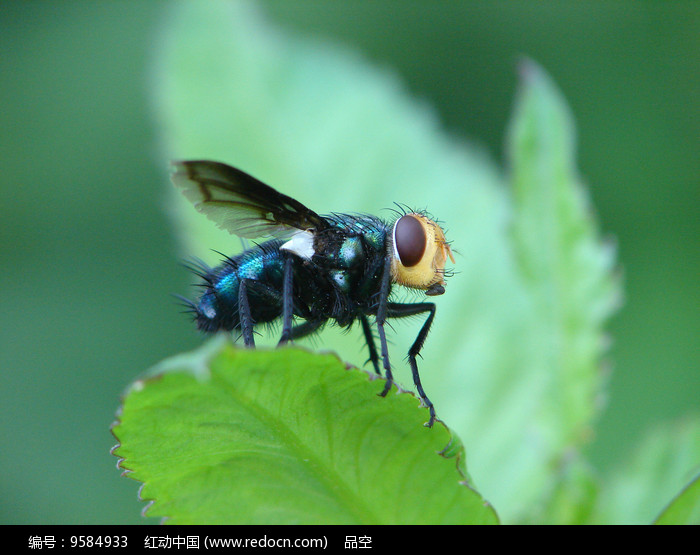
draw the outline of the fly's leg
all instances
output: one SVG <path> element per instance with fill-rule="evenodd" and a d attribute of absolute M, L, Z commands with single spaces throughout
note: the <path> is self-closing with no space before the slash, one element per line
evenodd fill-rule
<path fill-rule="evenodd" d="M 254 348 L 255 344 L 254 340 L 253 329 L 255 323 L 252 316 L 249 299 L 249 294 L 253 293 L 257 296 L 265 299 L 271 303 L 282 304 L 282 298 L 278 292 L 265 284 L 255 280 L 244 278 L 240 280 L 238 300 L 239 322 L 245 346 Z"/>
<path fill-rule="evenodd" d="M 287 255 L 285 258 L 282 299 L 282 311 L 283 321 L 281 338 L 278 343 L 278 347 L 284 345 L 292 339 L 293 300 L 293 281 L 292 266 L 293 262 L 291 256 Z"/>
<path fill-rule="evenodd" d="M 381 374 L 379 366 L 379 356 L 378 356 L 373 336 L 368 319 L 363 313 L 360 317 L 362 328 L 369 351 L 369 359 L 372 363 L 377 376 Z"/>
<path fill-rule="evenodd" d="M 383 390 L 379 395 L 383 397 L 387 395 L 391 388 L 393 383 L 393 377 L 389 360 L 388 348 L 385 331 L 384 327 L 387 315 L 387 306 L 390 287 L 391 267 L 391 262 L 388 256 L 383 269 L 376 319 L 385 374 L 386 383 Z"/>
<path fill-rule="evenodd" d="M 326 322 L 326 320 L 310 320 L 293 327 L 291 330 L 291 335 L 290 339 L 298 339 L 304 337 L 313 333 L 323 326 Z"/>
<path fill-rule="evenodd" d="M 429 312 L 428 316 L 420 330 L 413 344 L 409 350 L 408 356 L 414 383 L 421 399 L 429 410 L 430 416 L 429 420 L 426 424 L 427 427 L 432 427 L 436 418 L 435 411 L 433 404 L 426 395 L 424 391 L 421 383 L 417 365 L 416 358 L 419 354 L 432 324 L 436 311 L 436 307 L 434 303 L 419 303 L 411 304 L 387 303 L 387 316 L 395 318 L 400 318 L 419 314 Z"/>
<path fill-rule="evenodd" d="M 391 265 L 390 260 L 381 261 L 377 260 L 366 270 L 363 278 L 358 285 L 358 291 L 366 291 L 372 284 L 378 271 L 382 272 L 381 276 L 379 298 L 377 306 L 377 320 L 378 328 L 382 328 L 386 318 L 386 304 L 388 299 L 390 288 L 390 279 Z M 372 362 L 374 369 L 377 375 L 381 375 L 379 364 L 379 357 L 376 348 L 374 339 L 369 322 L 365 314 L 360 313 L 359 316 L 361 322 L 362 328 L 369 351 L 369 357 L 368 361 Z M 384 338 L 382 346 L 382 353 L 384 360 L 384 366 L 388 373 L 387 378 L 389 383 L 381 395 L 385 396 L 391 386 L 391 372 L 388 357 L 388 351 L 386 347 L 386 339 Z M 380 332 L 380 341 L 383 333 L 383 328 Z"/>
<path fill-rule="evenodd" d="M 291 293 L 292 289 L 291 270 L 291 258 L 285 263 L 285 280 L 282 294 L 265 284 L 254 280 L 243 279 L 239 288 L 239 315 L 242 332 L 246 346 L 254 347 L 253 330 L 254 321 L 252 319 L 248 297 L 248 292 L 253 292 L 268 302 L 282 306 L 283 324 L 282 338 L 277 346 L 283 345 L 289 341 L 307 336 L 316 331 L 325 324 L 326 320 L 309 320 L 296 326 L 292 326 L 293 305 Z"/>
<path fill-rule="evenodd" d="M 241 279 L 239 286 L 238 299 L 239 321 L 245 346 L 254 348 L 255 344 L 253 334 L 253 327 L 254 323 L 252 319 L 248 296 L 248 279 Z"/>

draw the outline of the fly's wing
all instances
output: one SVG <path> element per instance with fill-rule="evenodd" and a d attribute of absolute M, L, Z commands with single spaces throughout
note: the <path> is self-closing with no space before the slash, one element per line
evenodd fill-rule
<path fill-rule="evenodd" d="M 318 231 L 329 227 L 329 223 L 323 218 L 294 199 L 279 192 L 244 172 L 220 162 L 198 160 L 200 161 L 173 161 L 174 170 L 171 177 L 173 182 L 194 205 L 196 209 L 212 220 L 221 228 L 241 237 L 252 238 L 281 235 L 296 230 L 311 230 Z"/>

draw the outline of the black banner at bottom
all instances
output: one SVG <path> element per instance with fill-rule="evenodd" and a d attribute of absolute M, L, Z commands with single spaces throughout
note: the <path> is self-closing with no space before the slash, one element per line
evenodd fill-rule
<path fill-rule="evenodd" d="M 342 551 L 346 553 L 365 553 L 405 548 L 416 549 L 425 544 L 433 547 L 451 538 L 457 539 L 464 534 L 463 527 L 409 526 L 285 526 L 278 525 L 262 526 L 95 526 L 25 525 L 2 527 L 7 545 L 29 552 L 86 551 L 109 551 L 114 553 L 139 551 L 155 553 L 162 552 L 187 552 L 192 555 L 198 551 L 281 550 Z"/>

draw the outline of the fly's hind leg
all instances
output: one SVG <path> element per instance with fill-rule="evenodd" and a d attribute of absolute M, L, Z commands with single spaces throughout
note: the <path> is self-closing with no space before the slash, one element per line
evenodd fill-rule
<path fill-rule="evenodd" d="M 283 297 L 279 292 L 266 284 L 252 279 L 245 278 L 240 280 L 238 300 L 239 324 L 244 342 L 245 346 L 255 348 L 253 329 L 255 322 L 253 319 L 249 300 L 249 296 L 252 292 L 256 297 L 274 305 L 279 306 L 284 304 Z"/>
<path fill-rule="evenodd" d="M 293 280 L 292 267 L 293 261 L 290 255 L 285 256 L 282 299 L 282 318 L 283 316 L 282 333 L 277 346 L 283 346 L 292 339 L 292 333 L 293 329 L 292 325 L 293 315 Z"/>
<path fill-rule="evenodd" d="M 254 290 L 256 294 L 262 296 L 272 303 L 282 307 L 282 334 L 277 346 L 282 346 L 291 340 L 304 337 L 318 330 L 324 324 L 326 320 L 310 320 L 293 327 L 293 314 L 294 306 L 293 301 L 292 258 L 288 255 L 285 260 L 282 295 L 276 290 L 263 283 L 250 280 L 242 280 L 241 283 L 247 282 L 244 287 L 245 293 L 249 290 Z M 239 292 L 239 312 L 241 316 L 241 326 L 246 346 L 254 346 L 252 335 L 252 324 L 248 332 L 250 337 L 251 345 L 246 338 L 246 329 L 243 325 L 243 320 L 251 322 L 249 305 L 246 294 L 244 299 Z"/>
<path fill-rule="evenodd" d="M 417 365 L 416 358 L 419 354 L 432 324 L 436 310 L 435 304 L 431 303 L 399 304 L 401 303 L 387 303 L 387 317 L 398 318 L 411 316 L 429 312 L 429 314 L 408 353 L 409 362 L 412 372 L 413 380 L 419 395 L 422 401 L 429 410 L 430 417 L 425 426 L 432 427 L 436 418 L 435 410 L 433 404 L 426 395 L 423 389 L 420 378 Z"/>
<path fill-rule="evenodd" d="M 322 327 L 326 322 L 326 320 L 309 320 L 293 327 L 291 330 L 291 335 L 290 339 L 294 340 L 302 338 L 307 336 L 313 333 Z"/>
<path fill-rule="evenodd" d="M 239 321 L 245 346 L 254 348 L 255 344 L 253 334 L 253 330 L 254 322 L 252 318 L 248 296 L 248 285 L 250 280 L 246 279 L 241 279 L 239 284 L 238 299 Z"/>

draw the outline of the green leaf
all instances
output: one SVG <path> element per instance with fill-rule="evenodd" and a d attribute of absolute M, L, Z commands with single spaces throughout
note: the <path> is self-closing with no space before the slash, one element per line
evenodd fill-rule
<path fill-rule="evenodd" d="M 466 483 L 459 466 L 464 451 L 453 446 L 460 444 L 440 422 L 431 429 L 422 426 L 429 415 L 413 395 L 404 393 L 378 397 L 384 382 L 357 369 L 349 369 L 333 355 L 315 355 L 301 349 L 255 350 L 237 349 L 222 341 L 215 341 L 194 353 L 167 361 L 131 387 L 113 431 L 120 444 L 114 451 L 129 476 L 144 483 L 140 497 L 152 501 L 145 514 L 166 517 L 168 523 L 303 524 L 497 523 L 495 513 Z"/>
<path fill-rule="evenodd" d="M 547 74 L 533 62 L 526 60 L 520 64 L 520 85 L 507 140 L 507 151 L 513 197 L 511 246 L 522 311 L 516 315 L 516 336 L 501 348 L 510 350 L 508 374 L 511 384 L 502 383 L 501 395 L 508 400 L 518 398 L 521 404 L 520 423 L 513 422 L 501 439 L 520 444 L 518 484 L 508 483 L 508 490 L 492 498 L 498 507 L 508 507 L 504 519 L 528 520 L 533 507 L 547 502 L 548 492 L 562 491 L 557 482 L 563 476 L 572 477 L 571 473 L 559 470 L 591 436 L 591 428 L 599 409 L 603 386 L 601 360 L 605 346 L 604 325 L 619 303 L 619 283 L 614 274 L 614 248 L 601 241 L 587 196 L 576 169 L 574 124 L 565 100 Z M 591 491 L 590 480 L 584 479 L 580 491 Z M 514 434 L 526 440 L 524 445 Z M 592 501 L 595 495 L 585 496 Z"/>
<path fill-rule="evenodd" d="M 506 143 L 512 196 L 507 218 L 495 233 L 500 242 L 487 259 L 498 266 L 474 268 L 478 272 L 491 272 L 492 288 L 480 288 L 482 310 L 467 325 L 466 332 L 446 379 L 455 395 L 463 395 L 461 408 L 455 398 L 444 417 L 464 439 L 470 453 L 470 470 L 483 492 L 498 508 L 503 522 L 581 522 L 593 510 L 598 484 L 579 453 L 592 436 L 592 428 L 600 408 L 604 390 L 602 362 L 606 344 L 604 325 L 619 303 L 619 281 L 615 274 L 614 248 L 600 239 L 597 225 L 576 168 L 574 123 L 564 98 L 544 71 L 529 60 L 520 65 L 520 85 Z M 488 354 L 486 365 L 477 355 Z"/>
<path fill-rule="evenodd" d="M 527 521 L 559 491 L 589 491 L 586 483 L 564 488 L 561 481 L 584 473 L 566 471 L 567 455 L 585 444 L 602 397 L 600 361 L 604 345 L 603 325 L 618 301 L 618 283 L 613 274 L 614 250 L 601 241 L 575 167 L 573 125 L 564 100 L 547 76 L 531 64 L 525 69 L 507 148 L 511 173 L 506 177 L 480 147 L 445 134 L 434 111 L 411 97 L 392 72 L 369 63 L 354 52 L 326 40 L 297 36 L 271 23 L 251 3 L 179 2 L 165 22 L 155 66 L 154 101 L 166 158 L 209 158 L 236 165 L 319 212 L 366 212 L 392 218 L 384 209 L 398 202 L 427 209 L 444 223 L 457 256 L 456 275 L 449 279 L 445 296 L 436 299 L 437 315 L 419 363 L 423 384 L 439 415 L 462 438 L 469 454 L 469 473 L 506 522 Z M 213 249 L 231 255 L 242 249 L 238 239 L 218 230 L 167 185 L 184 251 L 214 263 Z M 421 324 L 409 318 L 394 324 L 389 354 L 399 383 L 413 383 L 404 358 Z M 337 352 L 342 359 L 359 365 L 367 358 L 360 331 L 344 334 L 327 325 L 315 344 Z M 416 301 L 416 295 L 395 290 L 396 301 Z M 274 344 L 274 333 L 260 344 Z"/>
<path fill-rule="evenodd" d="M 519 272 L 534 306 L 539 343 L 535 363 L 550 374 L 550 398 L 541 410 L 554 412 L 551 419 L 558 421 L 566 443 L 580 444 L 598 409 L 597 399 L 601 390 L 600 358 L 605 346 L 603 325 L 619 302 L 618 282 L 613 275 L 615 259 L 612 247 L 600 241 L 586 191 L 580 181 L 576 167 L 574 124 L 565 101 L 550 78 L 534 62 L 526 61 L 521 64 L 521 86 L 509 135 L 509 157 L 514 198 L 513 241 Z"/>
<path fill-rule="evenodd" d="M 654 524 L 665 525 L 700 525 L 700 474 L 694 480 L 683 489 L 664 510 L 659 516 Z"/>
<path fill-rule="evenodd" d="M 669 501 L 700 472 L 700 416 L 695 415 L 674 421 L 660 424 L 649 430 L 631 455 L 625 458 L 623 462 L 606 477 L 596 507 L 593 522 L 634 525 L 647 524 L 657 518 Z M 675 501 L 669 513 L 662 515 L 664 521 L 668 522 L 687 510 L 692 517 L 692 500 L 697 498 L 697 486 L 691 486 L 676 508 Z"/>
<path fill-rule="evenodd" d="M 599 483 L 596 475 L 580 454 L 572 452 L 566 460 L 557 468 L 553 470 L 550 490 L 543 492 L 542 497 L 546 502 L 534 507 L 527 519 L 528 522 L 537 523 L 560 524 L 586 524 L 590 522 L 599 493 Z"/>

